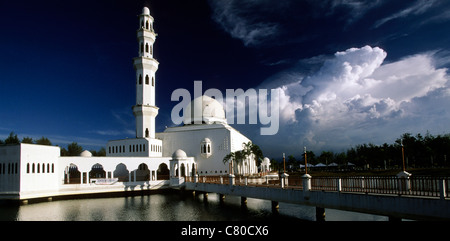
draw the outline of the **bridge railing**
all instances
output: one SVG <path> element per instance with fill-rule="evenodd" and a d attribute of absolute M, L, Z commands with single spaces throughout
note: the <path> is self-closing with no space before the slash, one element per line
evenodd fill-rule
<path fill-rule="evenodd" d="M 303 190 L 305 182 L 311 181 L 311 187 L 310 191 L 329 191 L 357 193 L 389 194 L 396 195 L 426 196 L 431 197 L 450 198 L 450 194 L 449 190 L 450 184 L 450 177 L 423 177 L 419 176 L 406 178 L 400 178 L 396 176 L 376 177 L 313 177 L 309 180 L 299 176 L 288 176 L 286 182 L 282 188 L 299 189 Z M 262 178 L 252 178 L 239 176 L 234 178 L 234 185 L 240 185 L 281 188 L 281 184 L 280 179 L 271 180 Z M 199 176 L 196 182 L 203 183 L 209 183 L 230 185 L 230 177 L 226 176 Z M 187 177 L 186 182 L 195 182 L 193 177 Z"/>
<path fill-rule="evenodd" d="M 386 177 L 313 177 L 311 180 L 311 190 L 320 191 L 358 192 L 361 193 L 390 194 L 402 195 L 423 196 L 447 198 L 450 197 L 449 194 L 450 178 L 446 177 L 419 177 L 401 178 L 394 176 L 390 176 Z"/>

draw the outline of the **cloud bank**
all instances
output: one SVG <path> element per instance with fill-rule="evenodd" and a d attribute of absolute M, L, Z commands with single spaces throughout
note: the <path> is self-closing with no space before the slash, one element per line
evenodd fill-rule
<path fill-rule="evenodd" d="M 450 95 L 449 76 L 446 68 L 436 68 L 435 63 L 440 62 L 433 53 L 424 53 L 406 57 L 400 60 L 384 64 L 387 54 L 383 49 L 377 47 L 365 46 L 361 48 L 351 48 L 345 51 L 338 52 L 330 58 L 326 59 L 319 70 L 307 76 L 303 75 L 300 70 L 293 69 L 277 75 L 264 83 L 261 88 L 269 86 L 280 90 L 280 123 L 281 129 L 279 135 L 289 140 L 295 146 L 308 145 L 314 149 L 327 148 L 347 148 L 351 145 L 370 142 L 381 143 L 388 142 L 404 133 L 409 131 L 415 133 L 428 130 L 440 132 L 448 132 L 448 127 L 445 123 L 450 119 Z"/>

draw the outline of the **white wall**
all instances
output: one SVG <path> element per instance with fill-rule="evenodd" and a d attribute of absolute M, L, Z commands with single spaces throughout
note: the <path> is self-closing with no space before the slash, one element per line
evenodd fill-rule
<path fill-rule="evenodd" d="M 187 156 L 194 157 L 198 167 L 198 175 L 224 175 L 229 173 L 229 163 L 224 164 L 222 159 L 232 151 L 240 150 L 244 147 L 241 144 L 250 140 L 237 131 L 229 126 L 224 124 L 214 124 L 208 125 L 204 124 L 202 125 L 191 125 L 169 128 L 163 133 L 157 133 L 157 137 L 163 140 L 163 156 L 171 156 L 176 150 L 181 149 L 186 152 Z M 209 158 L 205 158 L 201 153 L 201 143 L 205 138 L 209 138 L 211 140 L 212 154 Z M 255 172 L 255 167 L 251 169 Z"/>
<path fill-rule="evenodd" d="M 131 139 L 127 139 L 111 141 L 108 142 L 106 148 L 106 156 L 111 157 L 162 157 L 162 141 L 157 139 L 143 138 L 133 138 Z"/>
<path fill-rule="evenodd" d="M 0 146 L 0 194 L 5 194 L 11 192 L 19 192 L 20 190 L 20 145 L 13 145 L 9 146 Z"/>

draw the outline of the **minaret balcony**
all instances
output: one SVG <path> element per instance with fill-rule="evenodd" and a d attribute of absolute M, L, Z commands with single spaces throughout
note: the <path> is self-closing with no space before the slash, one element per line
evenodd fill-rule
<path fill-rule="evenodd" d="M 152 39 L 152 42 L 155 42 L 157 34 L 152 30 L 144 29 L 146 28 L 142 28 L 138 30 L 137 31 L 137 38 L 139 39 L 143 38 Z"/>
<path fill-rule="evenodd" d="M 158 68 L 159 64 L 159 63 L 156 59 L 142 56 L 144 57 L 137 57 L 133 59 L 135 70 L 143 68 L 149 70 L 153 70 L 151 71 L 156 72 Z"/>

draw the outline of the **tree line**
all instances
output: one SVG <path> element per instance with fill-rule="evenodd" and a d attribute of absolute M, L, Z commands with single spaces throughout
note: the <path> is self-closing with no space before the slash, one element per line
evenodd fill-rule
<path fill-rule="evenodd" d="M 320 155 L 316 155 L 313 151 L 307 151 L 307 162 L 314 165 L 320 163 L 327 165 L 335 163 L 340 166 L 344 166 L 352 162 L 356 167 L 373 168 L 383 168 L 387 169 L 394 168 L 402 168 L 403 164 L 402 149 L 403 147 L 405 164 L 407 168 L 438 167 L 450 167 L 450 134 L 447 134 L 434 136 L 427 132 L 424 137 L 422 134 L 413 135 L 410 133 L 405 133 L 398 138 L 391 144 L 385 143 L 381 145 L 376 145 L 371 143 L 367 144 L 360 144 L 350 148 L 342 152 L 322 151 Z M 289 155 L 286 159 L 286 167 L 293 171 L 298 170 L 300 164 L 305 165 L 304 155 L 297 158 L 293 155 Z M 277 170 L 283 170 L 283 163 L 272 159 L 273 167 Z"/>
<path fill-rule="evenodd" d="M 25 137 L 20 140 L 17 135 L 13 132 L 11 132 L 7 138 L 3 140 L 0 139 L 0 145 L 13 145 L 23 143 L 32 144 L 45 145 L 52 146 L 53 144 L 48 138 L 44 137 L 34 140 L 30 137 Z M 79 156 L 83 150 L 83 147 L 81 146 L 76 142 L 72 142 L 72 143 L 67 145 L 67 148 L 63 147 L 61 147 L 61 156 Z M 106 156 L 106 152 L 105 148 L 102 147 L 99 151 L 94 150 L 90 150 L 93 156 Z"/>

